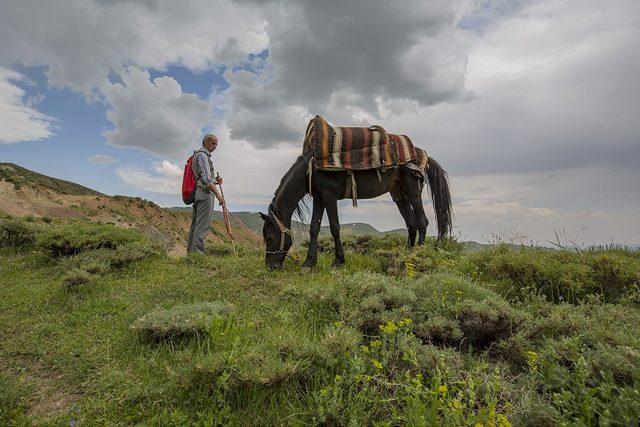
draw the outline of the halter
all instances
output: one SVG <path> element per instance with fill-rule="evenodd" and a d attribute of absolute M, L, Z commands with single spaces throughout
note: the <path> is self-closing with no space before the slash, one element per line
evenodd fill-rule
<path fill-rule="evenodd" d="M 291 238 L 293 246 L 294 236 L 290 229 L 289 229 L 278 219 L 270 205 L 269 212 L 274 219 L 280 231 L 281 235 L 280 242 L 280 246 L 279 250 L 275 251 L 266 251 L 266 253 L 277 254 L 285 253 L 286 255 L 290 250 L 284 250 L 285 240 L 285 235 L 288 234 Z"/>
<path fill-rule="evenodd" d="M 292 242 L 292 247 L 294 240 L 294 236 L 291 230 L 285 226 L 283 222 L 278 218 L 273 210 L 272 205 L 270 205 L 268 210 L 269 214 L 273 217 L 281 233 L 280 244 L 279 250 L 275 251 L 264 251 L 268 254 L 280 254 L 284 253 L 288 255 L 295 261 L 297 260 L 290 254 L 289 255 L 289 250 L 284 250 L 285 240 L 285 235 L 290 235 Z M 309 193 L 311 196 L 311 174 L 313 162 L 313 154 L 311 151 L 311 155 L 308 160 L 304 152 L 302 155 L 303 159 L 308 163 L 309 187 Z"/>

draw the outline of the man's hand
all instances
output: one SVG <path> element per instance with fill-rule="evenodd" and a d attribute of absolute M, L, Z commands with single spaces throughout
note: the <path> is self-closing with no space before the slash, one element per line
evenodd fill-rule
<path fill-rule="evenodd" d="M 214 183 L 219 185 L 223 183 L 223 181 L 222 177 L 218 175 L 215 179 Z"/>

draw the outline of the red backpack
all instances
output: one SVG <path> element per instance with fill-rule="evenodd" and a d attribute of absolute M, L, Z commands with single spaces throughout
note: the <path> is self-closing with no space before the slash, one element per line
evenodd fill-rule
<path fill-rule="evenodd" d="M 182 191 L 182 197 L 183 201 L 187 206 L 193 203 L 195 198 L 196 184 L 196 178 L 195 174 L 193 170 L 192 164 L 195 154 L 188 158 L 184 170 L 183 174 Z"/>

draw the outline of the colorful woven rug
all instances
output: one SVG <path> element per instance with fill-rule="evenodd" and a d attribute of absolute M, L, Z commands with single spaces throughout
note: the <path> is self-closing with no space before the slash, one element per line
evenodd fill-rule
<path fill-rule="evenodd" d="M 426 165 L 426 153 L 414 147 L 410 138 L 404 135 L 388 134 L 381 126 L 361 127 L 331 127 L 321 116 L 317 116 L 308 123 L 303 144 L 303 153 L 313 149 L 316 168 L 324 170 L 358 170 L 391 168 L 417 160 Z M 421 151 L 420 159 L 416 149 Z"/>

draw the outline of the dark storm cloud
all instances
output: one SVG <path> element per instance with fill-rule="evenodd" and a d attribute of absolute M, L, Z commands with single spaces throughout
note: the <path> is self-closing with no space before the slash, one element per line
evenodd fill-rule
<path fill-rule="evenodd" d="M 356 0 L 347 2 L 336 1 L 270 2 L 265 6 L 270 40 L 269 47 L 268 69 L 272 77 L 267 81 L 258 75 L 252 78 L 258 82 L 250 83 L 244 78 L 244 83 L 254 87 L 259 86 L 259 91 L 248 91 L 232 87 L 229 94 L 233 108 L 230 112 L 229 123 L 232 136 L 242 136 L 258 147 L 269 147 L 275 141 L 288 143 L 301 132 L 285 131 L 275 136 L 277 127 L 289 128 L 295 116 L 289 110 L 293 107 L 304 110 L 310 115 L 318 113 L 343 122 L 362 121 L 355 112 L 379 118 L 379 99 L 408 99 L 425 106 L 462 98 L 466 95 L 464 87 L 465 56 L 441 47 L 453 43 L 454 37 L 447 39 L 447 33 L 454 30 L 458 17 L 458 2 L 420 1 L 397 2 Z M 271 118 L 267 120 L 246 120 L 264 113 Z M 263 134 L 273 134 L 274 138 L 256 138 Z M 297 127 L 305 127 L 302 119 Z"/>

